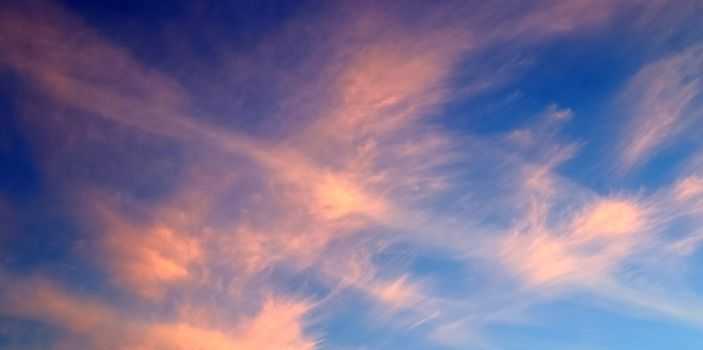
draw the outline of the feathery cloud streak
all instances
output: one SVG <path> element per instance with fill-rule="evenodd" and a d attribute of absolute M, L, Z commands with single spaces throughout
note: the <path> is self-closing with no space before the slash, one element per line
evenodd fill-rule
<path fill-rule="evenodd" d="M 694 263 L 700 235 L 700 173 L 684 170 L 667 184 L 632 193 L 614 186 L 606 195 L 562 171 L 588 143 L 569 139 L 564 131 L 580 112 L 550 104 L 518 123 L 505 116 L 499 132 L 486 132 L 473 127 L 451 129 L 445 120 L 472 118 L 450 110 L 455 103 L 482 104 L 483 99 L 521 81 L 519 75 L 531 65 L 514 65 L 517 57 L 560 41 L 602 38 L 607 30 L 635 31 L 653 10 L 676 5 L 645 2 L 536 1 L 532 3 L 417 5 L 339 4 L 286 19 L 251 44 L 226 44 L 228 38 L 211 38 L 216 45 L 208 63 L 197 62 L 202 50 L 169 51 L 157 64 L 140 55 L 140 39 L 121 41 L 112 32 L 62 5 L 44 2 L 5 5 L 0 26 L 1 64 L 16 79 L 17 133 L 31 145 L 44 192 L 27 199 L 1 198 L 0 215 L 8 218 L 8 260 L 3 266 L 0 311 L 10 327 L 23 329 L 28 321 L 39 325 L 30 340 L 2 331 L 9 347 L 35 347 L 121 349 L 315 349 L 403 347 L 408 337 L 418 347 L 509 347 L 491 333 L 491 327 L 529 320 L 533 308 L 582 292 L 615 304 L 608 312 L 655 316 L 700 327 L 700 301 L 681 266 Z M 623 128 L 622 167 L 631 169 L 697 121 L 699 50 L 695 45 L 643 66 L 614 98 L 633 112 Z M 51 254 L 18 237 L 33 235 L 56 244 L 61 254 Z M 344 322 L 368 331 L 366 339 L 346 340 Z M 471 65 L 481 57 L 490 57 L 496 70 Z M 274 101 L 270 107 L 251 103 L 244 90 L 259 100 Z M 71 225 L 48 228 L 57 216 Z M 227 100 L 224 110 L 211 105 Z M 625 17 L 627 28 L 614 25 Z M 678 289 L 660 288 L 671 281 Z M 202 36 L 213 33 L 204 25 Z"/>

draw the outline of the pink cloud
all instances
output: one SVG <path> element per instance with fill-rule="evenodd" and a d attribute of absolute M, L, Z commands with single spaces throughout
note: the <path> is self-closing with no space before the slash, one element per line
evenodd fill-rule
<path fill-rule="evenodd" d="M 44 323 L 58 329 L 67 340 L 67 344 L 86 344 L 92 348 L 107 349 L 199 349 L 205 350 L 232 349 L 254 350 L 271 347 L 290 350 L 310 350 L 316 348 L 317 341 L 304 337 L 300 318 L 311 308 L 309 303 L 278 299 L 270 299 L 263 304 L 257 314 L 250 319 L 246 319 L 226 330 L 210 328 L 183 320 L 165 323 L 142 320 L 127 317 L 91 297 L 82 297 L 70 294 L 48 280 L 40 279 L 31 280 L 14 280 L 9 287 L 3 289 L 0 307 L 3 314 Z"/>
<path fill-rule="evenodd" d="M 627 170 L 651 158 L 656 151 L 674 137 L 685 130 L 686 125 L 690 125 L 691 119 L 697 112 L 690 110 L 692 100 L 701 92 L 700 80 L 696 78 L 703 68 L 703 60 L 700 47 L 691 47 L 678 54 L 648 65 L 639 71 L 630 81 L 620 99 L 631 111 L 630 119 L 623 132 L 624 138 L 621 147 L 621 171 Z"/>
<path fill-rule="evenodd" d="M 525 226 L 507 237 L 503 244 L 503 253 L 507 262 L 530 286 L 537 287 L 544 285 L 583 283 L 588 284 L 608 276 L 618 264 L 632 252 L 635 247 L 645 239 L 641 235 L 646 232 L 650 212 L 646 207 L 634 200 L 622 198 L 599 198 L 594 202 L 587 204 L 578 212 L 572 215 L 567 222 L 548 223 L 547 220 L 528 218 Z M 551 210 L 548 203 L 546 211 Z"/>
<path fill-rule="evenodd" d="M 169 228 L 161 226 L 142 230 L 128 227 L 111 228 L 111 232 L 107 234 L 104 244 L 110 255 L 110 267 L 114 272 L 117 283 L 124 283 L 136 289 L 140 294 L 152 298 L 157 298 L 162 295 L 164 287 L 175 282 L 184 282 L 191 276 L 189 270 L 191 265 L 200 258 L 201 250 L 196 240 L 175 232 Z"/>
<path fill-rule="evenodd" d="M 699 197 L 703 192 L 703 178 L 696 176 L 689 176 L 679 181 L 674 189 L 675 195 L 678 200 L 684 201 L 693 199 Z"/>
<path fill-rule="evenodd" d="M 446 81 L 463 55 L 491 46 L 492 41 L 519 38 L 531 43 L 554 34 L 592 27 L 609 19 L 615 9 L 608 3 L 548 2 L 523 16 L 487 29 L 450 23 L 430 23 L 424 33 L 411 32 L 388 17 L 360 16 L 376 24 L 368 29 L 364 20 L 337 30 L 331 48 L 341 60 L 310 84 L 306 79 L 285 82 L 285 89 L 329 93 L 329 102 L 313 100 L 314 107 L 302 106 L 297 95 L 283 99 L 285 108 L 316 111 L 305 122 L 272 142 L 213 125 L 188 113 L 188 96 L 176 81 L 149 67 L 57 7 L 13 9 L 8 21 L 0 21 L 0 46 L 6 54 L 2 60 L 58 103 L 89 113 L 145 138 L 165 138 L 185 147 L 183 175 L 176 176 L 173 193 L 146 205 L 120 194 L 99 195 L 83 188 L 75 189 L 85 221 L 98 221 L 100 256 L 115 285 L 145 297 L 156 307 L 175 301 L 209 315 L 220 311 L 194 302 L 199 292 L 210 292 L 225 300 L 218 304 L 257 306 L 260 312 L 250 318 L 237 313 L 238 322 L 217 323 L 177 316 L 158 322 L 125 317 L 115 307 L 66 293 L 46 282 L 22 282 L 7 295 L 25 295 L 25 299 L 3 312 L 47 323 L 88 340 L 94 347 L 144 349 L 315 349 L 317 342 L 304 335 L 302 319 L 314 305 L 281 298 L 256 302 L 246 298 L 275 284 L 265 272 L 278 263 L 295 272 L 311 269 L 333 292 L 348 288 L 364 293 L 378 303 L 371 312 L 413 311 L 413 326 L 438 315 L 437 308 L 451 309 L 425 293 L 424 284 L 406 275 L 383 279 L 370 258 L 390 241 L 415 239 L 424 234 L 414 225 L 429 216 L 425 227 L 444 228 L 432 220 L 432 209 L 414 211 L 407 208 L 424 205 L 421 200 L 452 187 L 437 168 L 457 159 L 456 140 L 425 122 L 451 96 Z M 525 221 L 500 246 L 500 255 L 531 287 L 586 280 L 609 273 L 635 246 L 638 233 L 647 224 L 647 212 L 636 200 L 624 198 L 599 198 L 568 219 L 553 225 L 547 222 L 553 198 L 563 194 L 553 168 L 573 154 L 572 147 L 545 147 L 545 134 L 553 138 L 553 126 L 571 118 L 571 110 L 550 107 L 542 130 L 522 130 L 511 135 L 529 172 L 519 179 L 526 192 L 512 198 L 528 209 Z M 460 248 L 475 243 L 461 236 L 468 225 L 449 226 L 464 246 L 444 235 L 426 235 L 423 242 Z M 370 234 L 362 229 L 379 226 L 411 232 Z M 63 130 L 71 130 L 81 122 L 62 114 Z M 85 151 L 77 146 L 76 153 L 60 159 L 52 173 L 60 173 L 61 162 Z M 236 192 L 242 182 L 250 194 Z M 164 298 L 171 291 L 183 299 Z M 496 147 L 486 142 L 482 151 Z M 490 14 L 480 24 L 496 18 Z M 486 32 L 486 42 L 476 39 Z"/>

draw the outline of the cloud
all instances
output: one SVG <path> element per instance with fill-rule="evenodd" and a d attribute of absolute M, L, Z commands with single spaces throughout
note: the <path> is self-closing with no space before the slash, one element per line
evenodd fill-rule
<path fill-rule="evenodd" d="M 112 257 L 113 261 L 110 265 L 115 272 L 117 280 L 125 283 L 136 288 L 140 294 L 153 298 L 158 298 L 162 294 L 161 285 L 187 280 L 190 274 L 189 267 L 200 256 L 200 249 L 196 241 L 183 236 L 166 227 L 156 227 L 152 229 L 108 233 L 105 244 Z M 126 226 L 123 230 L 130 230 Z"/>
<path fill-rule="evenodd" d="M 102 343 L 108 348 L 114 348 L 121 340 L 121 335 L 125 327 L 120 324 L 111 310 L 99 303 L 80 298 L 75 298 L 58 291 L 54 284 L 44 279 L 23 280 L 9 281 L 5 278 L 6 286 L 2 291 L 2 314 L 24 319 L 40 321 L 54 327 L 59 327 L 70 334 L 76 334 L 82 337 L 94 338 L 87 340 L 94 345 Z"/>
<path fill-rule="evenodd" d="M 703 64 L 701 48 L 694 45 L 675 55 L 647 65 L 638 72 L 628 83 L 620 99 L 629 111 L 630 116 L 623 133 L 623 140 L 621 144 L 620 171 L 626 171 L 651 159 L 658 150 L 696 121 L 701 112 L 695 101 L 701 90 L 699 77 Z"/>
<path fill-rule="evenodd" d="M 353 295 L 369 299 L 368 318 L 385 320 L 407 330 L 425 327 L 442 337 L 513 317 L 523 309 L 525 295 L 557 286 L 581 286 L 616 275 L 617 267 L 647 240 L 652 221 L 651 203 L 636 196 L 598 195 L 559 174 L 558 167 L 572 157 L 578 147 L 560 139 L 560 127 L 575 117 L 571 109 L 549 105 L 533 125 L 498 135 L 459 135 L 443 128 L 436 117 L 455 96 L 453 76 L 461 67 L 467 57 L 508 43 L 516 50 L 552 37 L 593 28 L 611 19 L 622 6 L 609 3 L 543 1 L 527 7 L 524 16 L 494 5 L 463 13 L 477 20 L 457 20 L 451 8 L 431 8 L 416 29 L 380 7 L 355 9 L 343 21 L 319 24 L 330 34 L 292 25 L 230 63 L 206 69 L 211 77 L 225 76 L 236 81 L 223 83 L 254 89 L 258 86 L 236 76 L 251 67 L 277 65 L 279 56 L 290 57 L 289 35 L 303 35 L 331 59 L 296 57 L 275 80 L 285 93 L 275 97 L 277 110 L 261 122 L 282 125 L 258 134 L 234 127 L 225 120 L 258 113 L 243 102 L 217 118 L 198 114 L 202 96 L 192 92 L 188 74 L 178 77 L 150 66 L 58 6 L 49 4 L 8 7 L 0 22 L 1 60 L 42 96 L 40 107 L 24 106 L 32 140 L 46 156 L 42 167 L 79 223 L 88 227 L 82 238 L 89 242 L 80 263 L 97 263 L 102 291 L 80 296 L 39 277 L 33 280 L 18 279 L 2 291 L 4 315 L 45 323 L 60 330 L 65 341 L 108 349 L 314 349 L 321 343 L 307 334 L 305 318 L 313 311 L 334 317 L 342 300 Z M 632 164 L 672 135 L 678 117 L 659 116 L 668 111 L 681 112 L 691 101 L 696 85 L 686 79 L 699 56 L 693 52 L 646 68 L 631 81 L 623 99 L 635 101 L 649 122 L 632 124 L 633 151 L 625 151 Z M 384 270 L 376 255 L 396 243 L 410 244 L 418 251 L 430 246 L 469 267 L 477 259 L 489 273 L 482 282 L 502 292 L 462 290 L 454 298 L 443 295 L 438 276 L 420 277 L 407 261 L 394 274 Z M 686 202 L 697 196 L 695 178 L 680 181 L 675 196 Z M 470 91 L 484 90 L 504 78 L 489 75 Z M 214 91 L 212 99 L 238 99 L 227 91 Z M 667 101 L 650 113 L 649 98 Z M 168 183 L 158 195 L 149 195 L 149 189 Z M 58 147 L 44 141 L 41 135 L 52 135 Z M 117 299 L 99 298 L 104 291 Z"/>
<path fill-rule="evenodd" d="M 593 237 L 612 236 L 619 236 L 638 231 L 644 228 L 646 221 L 646 214 L 639 204 L 626 200 L 608 199 L 599 202 L 594 206 L 584 211 L 581 215 L 574 219 L 571 225 L 574 233 L 582 239 L 589 239 Z"/>
<path fill-rule="evenodd" d="M 683 201 L 690 200 L 699 197 L 703 192 L 703 178 L 696 176 L 689 176 L 681 180 L 677 183 L 674 191 L 677 199 Z"/>
<path fill-rule="evenodd" d="M 226 332 L 199 327 L 184 323 L 153 325 L 147 328 L 144 344 L 137 345 L 137 349 L 211 349 L 216 350 L 223 349 L 254 349 L 271 348 L 290 350 L 307 350 L 316 348 L 316 341 L 303 337 L 300 319 L 310 306 L 302 303 L 269 300 L 263 305 L 261 310 L 255 317 L 242 321 L 242 325 L 232 334 Z"/>
<path fill-rule="evenodd" d="M 36 321 L 57 329 L 61 337 L 66 337 L 68 342 L 103 349 L 213 349 L 259 349 L 271 346 L 282 349 L 299 350 L 315 349 L 316 341 L 302 336 L 302 325 L 300 319 L 310 307 L 308 303 L 276 299 L 269 299 L 253 317 L 241 320 L 239 324 L 227 331 L 197 325 L 184 320 L 164 323 L 137 319 L 124 315 L 89 296 L 78 296 L 70 294 L 52 282 L 45 279 L 37 278 L 29 280 L 12 280 L 2 291 L 2 314 L 23 319 Z"/>
<path fill-rule="evenodd" d="M 509 262 L 532 285 L 563 283 L 590 283 L 609 274 L 616 265 L 631 252 L 638 240 L 635 235 L 644 229 L 648 214 L 639 204 L 628 199 L 604 198 L 588 205 L 573 217 L 567 225 L 558 222 L 554 227 L 528 227 L 527 232 L 518 232 L 509 236 L 504 243 L 504 253 Z"/>

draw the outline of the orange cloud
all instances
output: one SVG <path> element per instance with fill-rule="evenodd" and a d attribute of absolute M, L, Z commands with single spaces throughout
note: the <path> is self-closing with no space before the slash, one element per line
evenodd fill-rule
<path fill-rule="evenodd" d="M 314 184 L 316 186 L 314 199 L 316 202 L 316 210 L 319 215 L 325 219 L 337 219 L 352 214 L 362 214 L 372 218 L 380 218 L 388 210 L 382 200 L 374 197 L 374 195 L 365 192 L 349 179 L 342 176 L 336 176 L 332 174 L 325 174 L 320 180 Z"/>
<path fill-rule="evenodd" d="M 111 232 L 107 233 L 104 244 L 110 255 L 112 261 L 110 265 L 118 282 L 126 284 L 134 288 L 141 294 L 150 298 L 159 298 L 164 291 L 164 287 L 175 282 L 186 280 L 189 276 L 189 269 L 192 264 L 199 259 L 201 254 L 199 245 L 197 241 L 184 235 L 175 232 L 167 227 L 159 226 L 142 230 L 132 227 L 125 226 L 118 228 L 112 228 Z"/>
<path fill-rule="evenodd" d="M 418 305 L 418 304 L 423 298 L 422 294 L 418 291 L 418 286 L 409 282 L 407 274 L 403 276 L 370 288 L 371 294 L 373 296 L 378 300 L 394 308 L 411 308 Z"/>
<path fill-rule="evenodd" d="M 640 230 L 646 225 L 646 212 L 637 204 L 625 199 L 603 199 L 587 209 L 573 220 L 571 224 L 573 235 L 577 236 L 577 239 L 582 239 L 586 240 L 601 237 L 616 236 L 630 234 Z"/>
<path fill-rule="evenodd" d="M 607 275 L 635 246 L 640 238 L 636 235 L 646 227 L 648 211 L 636 202 L 618 198 L 605 198 L 585 207 L 566 225 L 555 224 L 555 227 L 548 229 L 540 226 L 510 235 L 503 244 L 503 253 L 509 263 L 533 286 L 563 282 L 589 282 Z"/>
<path fill-rule="evenodd" d="M 307 303 L 283 300 L 270 299 L 263 304 L 260 310 L 254 317 L 243 320 L 227 331 L 199 326 L 185 320 L 166 323 L 150 322 L 126 317 L 90 297 L 79 298 L 64 291 L 45 279 L 38 278 L 33 280 L 16 280 L 0 291 L 0 313 L 11 316 L 43 323 L 60 330 L 69 343 L 87 344 L 90 348 L 110 350 L 135 349 L 161 349 L 165 350 L 188 349 L 217 350 L 231 349 L 254 350 L 270 348 L 289 350 L 311 350 L 316 348 L 316 341 L 306 338 L 303 334 L 301 319 L 311 306 Z"/>
<path fill-rule="evenodd" d="M 579 268 L 579 258 L 571 253 L 569 243 L 544 233 L 542 234 L 525 236 L 517 235 L 513 235 L 506 240 L 503 247 L 503 252 L 515 269 L 527 279 L 531 285 L 538 285 L 573 278 L 572 274 Z"/>
<path fill-rule="evenodd" d="M 205 123 L 189 115 L 185 91 L 162 73 L 148 67 L 55 6 L 28 11 L 14 10 L 0 22 L 0 46 L 5 54 L 0 59 L 60 103 L 150 134 L 175 139 L 187 148 L 185 171 L 202 180 L 192 183 L 179 177 L 173 199 L 137 210 L 149 218 L 139 222 L 116 211 L 105 214 L 105 234 L 99 238 L 115 283 L 157 302 L 171 289 L 193 282 L 191 287 L 209 291 L 238 289 L 222 302 L 243 303 L 241 290 L 253 289 L 251 281 L 267 284 L 265 270 L 279 261 L 296 270 L 311 267 L 331 280 L 330 285 L 357 288 L 393 309 L 414 307 L 428 299 L 407 275 L 388 281 L 379 281 L 369 257 L 379 246 L 367 243 L 384 239 L 353 231 L 371 223 L 417 229 L 406 223 L 395 223 L 399 199 L 409 193 L 431 195 L 445 183 L 434 169 L 448 160 L 449 138 L 421 121 L 450 96 L 444 82 L 464 52 L 478 49 L 472 28 L 432 23 L 424 33 L 408 33 L 399 28 L 366 32 L 334 47 L 344 59 L 329 78 L 332 102 L 293 133 L 275 141 L 262 141 Z M 6 310 L 10 313 L 49 324 L 89 339 L 99 349 L 313 349 L 317 343 L 304 335 L 301 319 L 311 307 L 308 303 L 270 300 L 262 304 L 259 314 L 232 325 L 214 327 L 185 318 L 150 322 L 130 319 L 98 302 L 82 300 L 52 287 L 22 287 L 11 292 L 27 298 Z M 548 203 L 536 203 L 527 230 L 505 240 L 501 254 L 535 286 L 605 272 L 632 248 L 634 233 L 647 223 L 642 208 L 628 200 L 605 199 L 589 207 L 568 223 L 544 228 Z M 613 8 L 580 2 L 554 2 L 516 23 L 505 23 L 491 39 L 560 32 L 603 21 Z M 251 200 L 226 208 L 242 217 L 237 223 L 226 222 L 214 229 L 203 227 L 213 204 L 232 188 L 231 172 L 243 167 L 263 183 L 250 186 Z M 555 193 L 550 164 L 538 168 L 524 185 L 548 197 Z M 524 143 L 539 144 L 541 139 L 532 135 L 516 134 Z M 552 110 L 555 118 L 567 119 L 569 110 Z M 231 155 L 243 155 L 254 164 L 242 164 Z M 376 17 L 379 28 L 396 26 Z M 229 287 L 220 275 L 235 276 Z M 327 250 L 333 242 L 343 247 Z M 92 197 L 84 201 L 95 206 Z"/>
<path fill-rule="evenodd" d="M 8 284 L 0 291 L 0 313 L 14 317 L 41 322 L 60 329 L 68 333 L 66 337 L 70 338 L 75 337 L 85 338 L 94 348 L 117 349 L 120 343 L 126 340 L 127 325 L 121 324 L 112 310 L 88 297 L 74 297 L 63 292 L 53 283 L 41 278 L 35 278 L 28 280 L 16 280 L 10 281 L 2 280 Z"/>
<path fill-rule="evenodd" d="M 311 350 L 316 348 L 316 341 L 304 338 L 300 318 L 308 311 L 309 305 L 297 302 L 287 302 L 268 300 L 254 318 L 246 320 L 231 333 L 199 327 L 184 323 L 151 325 L 146 330 L 142 344 L 137 345 L 136 349 L 184 349 L 224 350 L 235 349 L 249 350 L 268 349 L 295 350 Z"/>

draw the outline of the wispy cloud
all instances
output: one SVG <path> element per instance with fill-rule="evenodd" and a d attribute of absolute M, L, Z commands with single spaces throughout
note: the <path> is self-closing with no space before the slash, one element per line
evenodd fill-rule
<path fill-rule="evenodd" d="M 264 303 L 258 313 L 249 318 L 243 318 L 235 330 L 221 330 L 205 325 L 199 325 L 192 320 L 179 320 L 168 322 L 151 322 L 134 319 L 88 296 L 72 295 L 53 283 L 40 278 L 25 280 L 5 280 L 7 286 L 2 291 L 3 301 L 0 305 L 4 314 L 25 319 L 40 320 L 63 331 L 60 335 L 55 344 L 65 348 L 86 346 L 104 349 L 190 349 L 195 348 L 218 349 L 258 349 L 272 346 L 282 349 L 313 349 L 317 341 L 303 337 L 300 318 L 310 307 L 308 303 L 283 300 L 270 299 Z"/>
<path fill-rule="evenodd" d="M 631 79 L 621 97 L 622 102 L 629 110 L 630 116 L 622 139 L 620 171 L 625 171 L 652 158 L 661 147 L 691 126 L 700 118 L 700 106 L 694 103 L 696 98 L 701 92 L 701 83 L 699 78 L 703 64 L 700 47 L 691 47 L 680 53 L 648 65 L 641 70 Z"/>
<path fill-rule="evenodd" d="M 524 317 L 530 305 L 575 290 L 586 290 L 633 307 L 644 307 L 695 322 L 665 295 L 635 291 L 633 282 L 621 276 L 624 263 L 648 263 L 641 253 L 661 241 L 672 251 L 692 251 L 700 241 L 692 231 L 674 241 L 665 235 L 675 220 L 690 220 L 691 208 L 700 208 L 701 183 L 698 175 L 688 175 L 666 189 L 652 193 L 599 193 L 563 174 L 559 168 L 571 160 L 582 145 L 563 136 L 563 130 L 579 113 L 551 103 L 528 122 L 491 135 L 443 128 L 440 117 L 448 104 L 468 91 L 479 93 L 508 81 L 522 50 L 565 35 L 590 31 L 607 24 L 636 2 L 537 1 L 531 4 L 428 6 L 419 19 L 380 5 L 340 5 L 345 11 L 327 9 L 329 17 L 304 16 L 269 34 L 252 48 L 221 47 L 224 62 L 203 69 L 209 78 L 233 80 L 216 84 L 256 90 L 252 75 L 274 76 L 276 92 L 261 92 L 276 101 L 275 111 L 262 117 L 263 133 L 251 132 L 228 120 L 260 112 L 229 91 L 207 90 L 207 98 L 192 90 L 203 83 L 189 75 L 153 67 L 61 7 L 50 3 L 8 6 L 0 18 L 0 61 L 27 86 L 17 97 L 29 140 L 37 146 L 40 166 L 63 209 L 82 229 L 71 253 L 79 265 L 91 266 L 95 285 L 81 288 L 63 276 L 47 276 L 39 268 L 31 278 L 8 268 L 0 294 L 0 313 L 15 319 L 36 321 L 56 329 L 56 346 L 116 349 L 325 349 L 326 335 L 311 331 L 325 321 L 339 316 L 346 301 L 357 301 L 369 327 L 389 327 L 461 347 L 490 342 L 481 327 Z M 621 99 L 633 112 L 621 149 L 623 169 L 635 167 L 684 129 L 699 89 L 700 49 L 696 48 L 646 66 L 629 82 Z M 443 272 L 424 274 L 419 261 L 429 250 L 462 272 L 479 276 L 471 286 L 446 287 Z M 499 47 L 497 74 L 469 65 L 467 58 L 491 54 Z M 233 101 L 223 115 L 211 116 L 201 104 L 208 99 Z M 382 256 L 395 246 L 410 246 L 407 253 L 384 266 Z M 486 78 L 463 87 L 454 79 L 460 71 Z M 310 53 L 292 48 L 308 41 Z M 291 46 L 291 37 L 308 39 Z"/>

